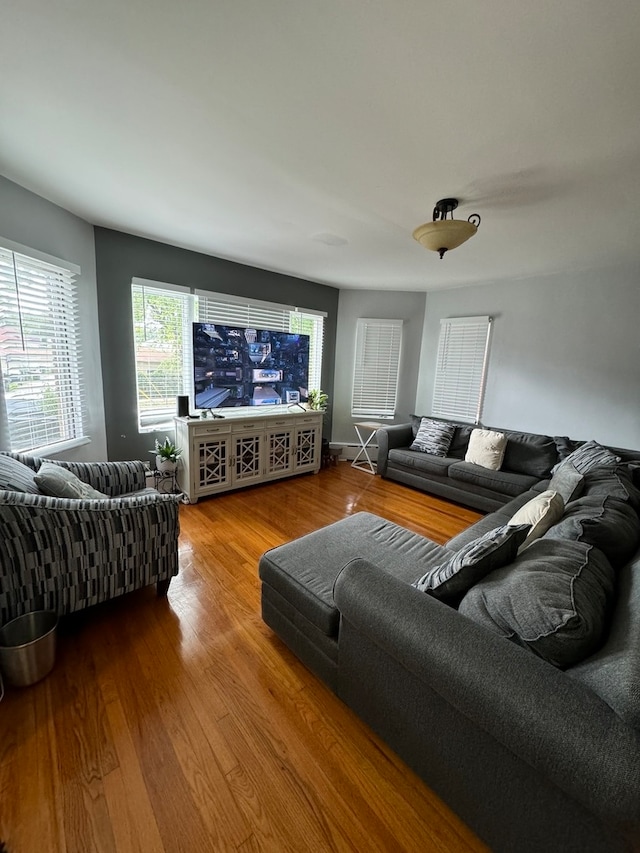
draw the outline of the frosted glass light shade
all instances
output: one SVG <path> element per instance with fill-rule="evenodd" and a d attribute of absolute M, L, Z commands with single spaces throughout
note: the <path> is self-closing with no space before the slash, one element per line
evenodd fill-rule
<path fill-rule="evenodd" d="M 426 223 L 416 228 L 413 233 L 413 237 L 423 246 L 428 249 L 442 254 L 446 251 L 454 249 L 461 245 L 477 232 L 477 226 L 470 222 L 462 220 L 445 219 Z"/>

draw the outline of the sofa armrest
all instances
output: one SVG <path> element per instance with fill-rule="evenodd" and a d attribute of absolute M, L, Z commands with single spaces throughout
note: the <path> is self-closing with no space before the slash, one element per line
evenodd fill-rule
<path fill-rule="evenodd" d="M 146 470 L 142 461 L 90 462 L 78 462 L 59 460 L 42 460 L 38 461 L 50 461 L 70 471 L 93 488 L 110 496 L 115 497 L 146 488 Z"/>
<path fill-rule="evenodd" d="M 579 802 L 621 828 L 634 827 L 636 832 L 640 823 L 640 733 L 623 722 L 608 705 L 587 688 L 524 649 L 474 623 L 449 606 L 411 587 L 365 560 L 358 559 L 346 564 L 335 583 L 335 600 L 343 618 L 468 719 Z"/>
<path fill-rule="evenodd" d="M 412 443 L 413 435 L 410 423 L 378 428 L 376 435 L 376 439 L 378 447 L 377 456 L 377 473 L 384 477 L 386 472 L 388 460 L 388 453 L 390 449 L 401 447 L 407 447 Z"/>

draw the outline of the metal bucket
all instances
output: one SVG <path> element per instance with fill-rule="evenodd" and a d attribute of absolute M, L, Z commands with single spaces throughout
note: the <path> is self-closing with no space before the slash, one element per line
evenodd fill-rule
<path fill-rule="evenodd" d="M 46 676 L 53 668 L 55 660 L 57 613 L 49 611 L 35 611 L 20 616 L 5 624 L 0 630 L 0 668 L 7 683 L 16 686 L 27 686 L 35 683 Z"/>

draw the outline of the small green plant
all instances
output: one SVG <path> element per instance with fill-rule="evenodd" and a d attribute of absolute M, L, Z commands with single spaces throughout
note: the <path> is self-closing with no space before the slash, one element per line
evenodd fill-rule
<path fill-rule="evenodd" d="M 308 399 L 309 407 L 313 410 L 318 410 L 323 411 L 326 409 L 329 399 L 327 394 L 321 390 L 310 390 L 308 394 Z"/>
<path fill-rule="evenodd" d="M 166 436 L 163 442 L 161 442 L 157 439 L 155 441 L 155 450 L 149 451 L 165 461 L 177 462 L 182 453 L 182 449 L 179 448 Z"/>

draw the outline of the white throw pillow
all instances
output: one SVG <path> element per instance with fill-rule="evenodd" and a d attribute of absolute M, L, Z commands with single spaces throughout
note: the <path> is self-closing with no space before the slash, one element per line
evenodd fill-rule
<path fill-rule="evenodd" d="M 465 457 L 465 461 L 493 470 L 500 470 L 504 456 L 507 440 L 504 434 L 496 431 L 479 429 L 473 429 L 470 438 Z"/>
<path fill-rule="evenodd" d="M 509 526 L 518 526 L 524 524 L 530 524 L 531 528 L 525 540 L 520 547 L 519 552 L 523 550 L 535 540 L 543 536 L 551 527 L 562 519 L 565 505 L 562 496 L 557 492 L 550 489 L 534 497 L 517 511 L 508 523 Z"/>

